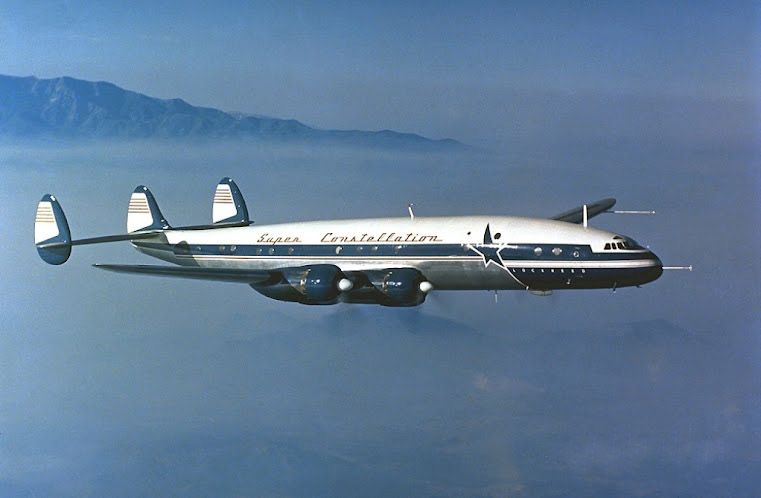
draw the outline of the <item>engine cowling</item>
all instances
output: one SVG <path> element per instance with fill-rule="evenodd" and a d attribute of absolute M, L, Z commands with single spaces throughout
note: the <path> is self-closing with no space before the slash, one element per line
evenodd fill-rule
<path fill-rule="evenodd" d="M 346 275 L 335 265 L 310 265 L 301 267 L 283 269 L 273 275 L 273 279 L 268 282 L 250 285 L 254 290 L 272 299 L 315 305 L 325 305 L 340 302 L 375 304 L 398 307 L 416 306 L 424 302 L 427 294 L 434 288 L 417 269 L 409 268 L 398 268 L 353 272 Z"/>
<path fill-rule="evenodd" d="M 338 283 L 342 276 L 340 271 L 337 267 L 330 265 L 314 265 L 296 269 L 285 273 L 284 277 L 293 288 L 309 302 L 320 303 L 332 301 L 340 294 Z"/>
<path fill-rule="evenodd" d="M 378 272 L 368 272 L 368 277 L 372 286 L 383 295 L 383 299 L 378 303 L 388 306 L 415 306 L 420 304 L 425 300 L 426 294 L 421 288 L 421 283 L 428 284 L 424 288 L 430 290 L 430 286 L 424 277 L 418 270 L 411 268 L 399 268 L 385 270 Z"/>
<path fill-rule="evenodd" d="M 251 285 L 255 290 L 268 297 L 285 301 L 293 301 L 305 304 L 334 304 L 342 291 L 351 286 L 351 282 L 346 279 L 338 267 L 331 265 L 311 265 L 307 266 L 287 269 L 282 272 L 282 279 L 277 282 L 261 285 Z"/>

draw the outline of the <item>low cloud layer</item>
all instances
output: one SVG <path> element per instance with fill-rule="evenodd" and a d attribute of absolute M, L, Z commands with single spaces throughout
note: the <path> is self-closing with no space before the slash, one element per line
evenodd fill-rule
<path fill-rule="evenodd" d="M 167 145 L 102 143 L 79 147 L 7 145 L 0 149 L 0 202 L 5 208 L 0 229 L 2 291 L 0 337 L 0 494 L 7 496 L 237 496 L 487 496 L 642 495 L 753 496 L 761 474 L 759 336 L 759 246 L 757 198 L 761 183 L 751 155 L 705 152 L 701 146 L 639 150 L 597 144 L 569 157 L 567 148 L 548 148 L 530 155 L 459 154 L 435 156 L 349 149 L 216 146 L 177 148 Z M 503 291 L 497 304 L 488 292 L 435 293 L 420 309 L 393 309 L 369 306 L 308 307 L 269 301 L 242 285 L 143 278 L 98 272 L 89 265 L 96 262 L 151 262 L 125 244 L 76 248 L 68 264 L 54 268 L 39 262 L 31 241 L 35 202 L 46 191 L 59 196 L 75 237 L 122 232 L 131 188 L 140 183 L 150 185 L 170 223 L 207 223 L 215 181 L 226 175 L 236 178 L 257 223 L 352 216 L 404 216 L 407 202 L 415 201 L 417 216 L 486 213 L 549 216 L 584 201 L 614 195 L 622 208 L 658 209 L 656 218 L 599 217 L 592 223 L 630 235 L 651 247 L 668 264 L 693 263 L 696 272 L 668 274 L 639 290 L 560 292 L 546 298 Z"/>

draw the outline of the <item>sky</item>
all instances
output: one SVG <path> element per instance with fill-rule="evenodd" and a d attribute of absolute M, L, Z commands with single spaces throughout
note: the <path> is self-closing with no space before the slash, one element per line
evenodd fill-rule
<path fill-rule="evenodd" d="M 397 129 L 484 146 L 453 152 L 416 152 L 324 145 L 206 142 L 0 141 L 0 331 L 0 497 L 41 496 L 326 496 L 550 497 L 565 496 L 756 496 L 761 486 L 761 212 L 761 121 L 759 113 L 759 11 L 752 3 L 586 3 L 570 7 L 549 3 L 339 3 L 269 4 L 37 3 L 4 1 L 0 7 L 0 73 L 104 80 L 157 97 L 180 97 L 194 104 L 296 119 L 325 128 Z M 641 288 L 562 292 L 544 298 L 517 292 L 465 292 L 433 293 L 423 306 L 411 309 L 343 305 L 310 307 L 269 300 L 243 285 L 128 276 L 94 270 L 92 263 L 157 264 L 125 243 L 75 247 L 68 263 L 54 268 L 40 261 L 32 245 L 35 204 L 45 192 L 58 196 L 76 238 L 124 231 L 128 197 L 138 183 L 150 186 L 170 224 L 207 224 L 214 187 L 224 175 L 235 178 L 256 224 L 347 217 L 407 216 L 406 203 L 414 201 L 416 216 L 484 214 L 550 216 L 587 201 L 616 196 L 620 209 L 655 209 L 657 216 L 596 216 L 591 225 L 627 235 L 650 247 L 668 265 L 693 264 L 695 272 L 672 272 Z"/>
<path fill-rule="evenodd" d="M 552 2 L 228 2 L 223 6 L 207 2 L 129 2 L 10 2 L 0 5 L 0 73 L 49 77 L 67 75 L 85 79 L 109 81 L 129 89 L 164 98 L 180 97 L 194 104 L 300 120 L 311 125 L 328 128 L 393 129 L 490 145 L 501 144 L 519 132 L 537 111 L 522 113 L 514 107 L 534 102 L 544 120 L 553 120 L 559 100 L 589 98 L 582 105 L 608 106 L 603 99 L 622 98 L 654 99 L 653 108 L 674 100 L 690 106 L 694 100 L 732 102 L 746 110 L 751 102 L 757 115 L 760 83 L 759 8 L 754 2 L 614 2 L 559 4 Z"/>

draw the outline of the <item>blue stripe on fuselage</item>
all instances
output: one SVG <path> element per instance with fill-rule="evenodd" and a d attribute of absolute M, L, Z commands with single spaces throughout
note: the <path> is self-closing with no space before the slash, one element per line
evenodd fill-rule
<path fill-rule="evenodd" d="M 375 245 L 349 244 L 286 244 L 228 245 L 190 245 L 186 243 L 172 244 L 141 241 L 133 241 L 136 246 L 155 250 L 170 251 L 177 255 L 188 256 L 237 256 L 313 258 L 320 257 L 335 259 L 364 257 L 369 258 L 402 258 L 481 257 L 466 244 L 379 244 Z M 491 245 L 501 247 L 500 254 L 504 260 L 545 262 L 562 261 L 624 261 L 648 259 L 656 260 L 655 255 L 648 251 L 593 252 L 589 245 L 539 244 L 510 244 L 509 246 Z M 476 249 L 482 245 L 475 245 Z"/>

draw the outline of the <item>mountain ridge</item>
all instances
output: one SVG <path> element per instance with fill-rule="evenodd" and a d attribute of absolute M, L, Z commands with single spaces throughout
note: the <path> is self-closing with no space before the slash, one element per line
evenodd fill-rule
<path fill-rule="evenodd" d="M 321 142 L 382 147 L 435 149 L 466 147 L 458 141 L 451 139 L 430 139 L 417 134 L 383 130 L 376 131 L 320 129 L 308 126 L 295 119 L 284 119 L 239 112 L 227 112 L 211 107 L 195 106 L 180 98 L 161 99 L 125 89 L 107 81 L 88 81 L 66 76 L 47 79 L 4 75 L 0 74 L 0 136 L 29 138 L 48 137 L 71 139 L 106 138 L 129 139 L 216 139 L 220 138 Z"/>

